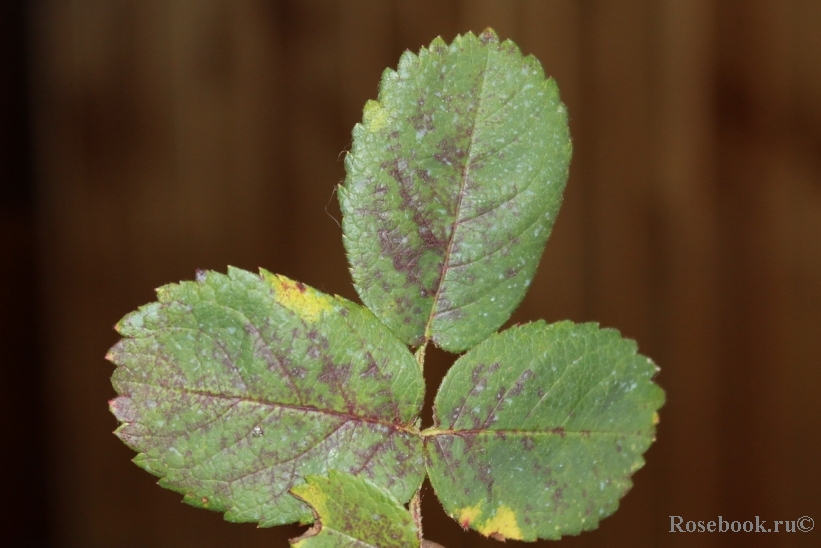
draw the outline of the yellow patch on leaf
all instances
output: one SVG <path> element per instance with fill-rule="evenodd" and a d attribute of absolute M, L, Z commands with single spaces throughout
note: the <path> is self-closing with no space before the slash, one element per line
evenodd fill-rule
<path fill-rule="evenodd" d="M 509 507 L 502 505 L 496 511 L 492 518 L 486 521 L 480 526 L 476 528 L 482 535 L 487 536 L 493 535 L 497 538 L 501 537 L 507 539 L 521 540 L 523 537 L 522 533 L 517 524 L 516 514 Z"/>
<path fill-rule="evenodd" d="M 324 516 L 328 514 L 327 503 L 327 495 L 318 486 L 306 483 L 293 487 L 290 491 L 295 495 L 310 505 L 317 516 Z"/>
<path fill-rule="evenodd" d="M 659 423 L 660 417 L 659 419 L 659 415 L 656 411 L 653 415 L 652 420 L 653 425 L 657 425 Z"/>
<path fill-rule="evenodd" d="M 384 107 L 377 101 L 372 100 L 368 100 L 365 105 L 363 111 L 363 123 L 370 132 L 376 132 L 387 126 L 388 118 L 388 114 Z"/>
<path fill-rule="evenodd" d="M 299 282 L 294 281 L 280 275 L 275 275 L 263 270 L 263 275 L 274 289 L 276 302 L 287 309 L 296 314 L 309 323 L 315 323 L 324 311 L 333 310 L 334 298 Z"/>
<path fill-rule="evenodd" d="M 479 503 L 474 506 L 462 509 L 457 511 L 456 520 L 463 529 L 467 529 L 470 525 L 476 521 L 482 512 L 481 507 L 481 503 Z"/>

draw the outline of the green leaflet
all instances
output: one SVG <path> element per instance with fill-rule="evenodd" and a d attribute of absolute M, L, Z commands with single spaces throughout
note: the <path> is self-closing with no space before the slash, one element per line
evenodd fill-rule
<path fill-rule="evenodd" d="M 357 291 L 365 304 L 404 342 L 415 347 L 429 340 L 447 350 L 457 352 L 471 348 L 501 326 L 520 302 L 532 278 L 559 207 L 567 175 L 571 149 L 565 107 L 561 104 L 555 81 L 545 78 L 541 66 L 533 56 L 523 57 L 511 41 L 500 42 L 491 29 L 477 37 L 470 33 L 456 38 L 451 46 L 438 38 L 417 56 L 406 51 L 396 71 L 384 71 L 378 101 L 369 101 L 364 110 L 362 123 L 354 126 L 352 150 L 346 158 L 347 178 L 339 193 L 343 216 L 344 241 Z"/>
<path fill-rule="evenodd" d="M 425 476 L 421 442 L 414 425 L 423 400 L 424 382 L 413 356 L 369 311 L 342 298 L 328 296 L 301 284 L 263 271 L 258 275 L 230 267 L 227 276 L 213 272 L 198 272 L 197 280 L 159 288 L 158 300 L 125 317 L 116 327 L 124 338 L 111 349 L 108 358 L 118 366 L 111 380 L 120 396 L 111 401 L 111 410 L 122 423 L 116 434 L 139 453 L 134 462 L 161 478 L 161 485 L 185 494 L 186 503 L 224 512 L 229 521 L 255 521 L 264 526 L 312 520 L 309 508 L 287 492 L 309 474 L 327 474 L 332 468 L 361 475 L 388 489 L 400 502 L 409 500 Z"/>
<path fill-rule="evenodd" d="M 664 392 L 651 380 L 658 368 L 646 357 L 636 354 L 635 342 L 621 338 L 615 330 L 599 329 L 596 325 L 565 322 L 549 325 L 539 322 L 496 333 L 459 359 L 446 376 L 435 401 L 435 427 L 425 432 L 430 480 L 447 513 L 465 527 L 472 527 L 485 535 L 526 540 L 551 539 L 597 527 L 599 520 L 611 514 L 631 485 L 630 476 L 643 465 L 642 455 L 654 439 L 656 411 L 664 402 Z"/>
<path fill-rule="evenodd" d="M 309 475 L 306 479 L 307 483 L 294 487 L 291 492 L 312 506 L 317 518 L 317 524 L 303 537 L 291 541 L 294 548 L 407 548 L 420 547 L 416 527 L 409 512 L 388 492 L 365 480 L 345 473 L 330 471 L 328 478 Z"/>

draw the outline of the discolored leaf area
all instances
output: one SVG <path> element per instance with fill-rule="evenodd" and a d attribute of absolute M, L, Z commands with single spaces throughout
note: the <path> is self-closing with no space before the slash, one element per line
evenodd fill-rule
<path fill-rule="evenodd" d="M 389 492 L 362 478 L 331 470 L 328 477 L 310 476 L 306 478 L 307 483 L 294 487 L 291 492 L 310 505 L 314 510 L 317 521 L 312 529 L 300 538 L 291 541 L 293 548 L 411 548 L 420 546 L 417 530 L 410 513 Z"/>
<path fill-rule="evenodd" d="M 565 322 L 549 325 L 539 321 L 493 335 L 459 359 L 445 377 L 435 400 L 435 426 L 424 432 L 430 480 L 446 511 L 464 527 L 470 527 L 487 536 L 527 540 L 552 539 L 597 527 L 599 521 L 616 510 L 618 502 L 631 486 L 630 476 L 643 465 L 642 455 L 653 441 L 658 408 L 664 403 L 664 393 L 652 380 L 658 369 L 648 358 L 637 354 L 635 342 L 621 338 L 615 330 L 599 329 L 597 325 Z"/>
<path fill-rule="evenodd" d="M 225 512 L 227 521 L 254 521 L 266 526 L 313 519 L 309 507 L 287 492 L 306 476 L 336 469 L 360 475 L 384 487 L 400 501 L 408 501 L 421 483 L 425 472 L 420 438 L 414 425 L 423 400 L 424 383 L 419 368 L 410 352 L 368 310 L 341 298 L 328 296 L 302 284 L 264 271 L 258 275 L 230 267 L 227 275 L 198 271 L 197 281 L 164 286 L 157 291 L 158 300 L 126 316 L 116 327 L 123 337 L 107 356 L 118 366 L 111 379 L 120 396 L 109 402 L 113 413 L 123 423 L 115 433 L 138 453 L 135 463 L 161 478 L 160 485 L 185 494 L 184 500 L 192 505 Z"/>
<path fill-rule="evenodd" d="M 523 57 L 512 41 L 500 42 L 490 28 L 478 37 L 470 33 L 456 38 L 451 45 L 438 38 L 416 55 L 408 51 L 402 55 L 397 69 L 383 72 L 378 101 L 367 102 L 361 123 L 354 127 L 352 151 L 346 157 L 347 178 L 339 193 L 343 216 L 344 241 L 355 285 L 362 300 L 401 340 L 414 347 L 429 341 L 454 353 L 470 348 L 501 326 L 520 302 L 533 276 L 561 202 L 571 151 L 566 112 L 554 80 L 546 79 L 538 61 L 532 56 Z"/>

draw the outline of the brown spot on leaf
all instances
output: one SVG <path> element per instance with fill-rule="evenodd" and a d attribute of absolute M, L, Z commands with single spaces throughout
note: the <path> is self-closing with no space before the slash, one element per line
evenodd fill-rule
<path fill-rule="evenodd" d="M 351 368 L 350 364 L 341 365 L 333 363 L 330 358 L 326 357 L 323 361 L 323 366 L 318 379 L 322 382 L 337 386 L 345 384 L 348 380 L 351 372 Z"/>
<path fill-rule="evenodd" d="M 526 368 L 514 384 L 509 393 L 509 396 L 514 397 L 519 395 L 523 390 L 526 382 L 533 377 L 533 371 Z"/>
<path fill-rule="evenodd" d="M 446 137 L 436 146 L 441 152 L 434 154 L 434 158 L 442 164 L 451 167 L 457 167 L 461 166 L 466 155 L 466 151 L 462 148 L 454 138 L 450 137 Z"/>

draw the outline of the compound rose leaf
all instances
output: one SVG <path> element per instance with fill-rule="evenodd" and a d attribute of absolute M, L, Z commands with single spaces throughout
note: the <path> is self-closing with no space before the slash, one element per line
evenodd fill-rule
<path fill-rule="evenodd" d="M 139 454 L 134 460 L 140 466 L 161 478 L 160 485 L 185 494 L 184 500 L 192 505 L 225 512 L 227 521 L 255 521 L 265 526 L 313 519 L 309 507 L 287 492 L 307 476 L 337 469 L 361 475 L 382 486 L 400 501 L 409 501 L 425 475 L 422 444 L 415 423 L 423 400 L 424 382 L 413 356 L 368 309 L 265 271 L 258 275 L 230 267 L 227 275 L 198 271 L 197 281 L 164 286 L 158 290 L 158 300 L 126 316 L 116 327 L 122 337 L 107 357 L 118 366 L 111 379 L 119 396 L 109 403 L 114 414 L 122 423 L 115 433 Z"/>
<path fill-rule="evenodd" d="M 566 322 L 549 325 L 539 322 L 496 333 L 460 358 L 445 377 L 435 400 L 435 426 L 424 432 L 430 480 L 447 513 L 466 528 L 470 527 L 489 537 L 527 540 L 552 539 L 597 527 L 599 521 L 616 510 L 618 502 L 631 486 L 631 475 L 643 465 L 642 455 L 654 440 L 657 410 L 664 402 L 664 393 L 652 380 L 658 369 L 649 359 L 636 353 L 635 342 L 621 338 L 615 330 L 599 329 L 597 325 Z"/>
<path fill-rule="evenodd" d="M 416 526 L 409 511 L 389 492 L 363 478 L 332 470 L 327 477 L 308 476 L 305 484 L 293 487 L 290 491 L 313 508 L 316 519 L 314 525 L 305 535 L 291 541 L 293 548 L 411 548 L 420 546 Z"/>
<path fill-rule="evenodd" d="M 344 241 L 356 289 L 365 304 L 403 341 L 415 347 L 429 341 L 453 353 L 467 350 L 499 328 L 517 307 L 533 277 L 561 202 L 571 151 L 566 112 L 553 79 L 546 79 L 538 61 L 531 56 L 524 57 L 510 40 L 501 43 L 490 28 L 478 37 L 470 33 L 456 38 L 450 46 L 438 38 L 416 55 L 405 51 L 396 70 L 384 71 L 378 100 L 366 103 L 362 122 L 354 127 L 352 151 L 346 157 L 347 178 L 338 191 L 343 214 Z"/>

